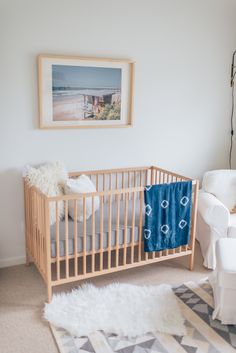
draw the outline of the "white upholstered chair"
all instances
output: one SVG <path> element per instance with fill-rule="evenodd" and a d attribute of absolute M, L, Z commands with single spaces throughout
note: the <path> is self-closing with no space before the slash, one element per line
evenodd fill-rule
<path fill-rule="evenodd" d="M 236 238 L 236 213 L 231 213 L 231 211 L 236 205 L 236 170 L 215 170 L 205 173 L 203 179 L 202 188 L 199 194 L 197 226 L 196 238 L 199 242 L 204 260 L 204 266 L 211 269 L 215 269 L 216 265 L 215 246 L 217 240 L 224 237 Z"/>

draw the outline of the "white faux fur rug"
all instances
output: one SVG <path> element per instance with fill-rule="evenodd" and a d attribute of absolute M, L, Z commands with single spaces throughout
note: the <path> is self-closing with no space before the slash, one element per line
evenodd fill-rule
<path fill-rule="evenodd" d="M 45 305 L 44 316 L 51 324 L 66 330 L 72 335 L 77 336 L 87 336 L 93 332 L 100 330 L 109 333 L 132 337 L 150 332 L 158 331 L 175 335 L 185 335 L 185 330 L 184 319 L 181 312 L 176 298 L 170 286 L 165 284 L 157 286 L 139 286 L 115 283 L 104 287 L 98 288 L 90 284 L 86 284 L 68 294 L 64 293 L 53 296 L 51 303 Z"/>

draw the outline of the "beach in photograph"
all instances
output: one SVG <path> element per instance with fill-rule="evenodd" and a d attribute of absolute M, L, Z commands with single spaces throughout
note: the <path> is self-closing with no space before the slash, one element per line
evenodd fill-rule
<path fill-rule="evenodd" d="M 120 110 L 120 91 L 116 90 L 102 90 L 102 93 L 100 89 L 96 90 L 92 89 L 81 90 L 77 90 L 59 91 L 53 91 L 53 121 L 74 120 L 116 120 L 119 118 L 113 119 L 102 119 L 102 116 L 104 116 L 104 112 L 109 110 L 111 112 Z M 110 114 L 111 118 L 113 116 Z"/>
<path fill-rule="evenodd" d="M 59 121 L 108 120 L 120 120 L 121 110 L 121 69 L 72 66 L 58 65 L 52 65 L 53 85 L 52 89 L 53 109 L 53 121 Z"/>

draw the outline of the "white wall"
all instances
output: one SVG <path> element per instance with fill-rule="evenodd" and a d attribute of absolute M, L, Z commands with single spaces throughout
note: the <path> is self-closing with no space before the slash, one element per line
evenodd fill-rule
<path fill-rule="evenodd" d="M 227 156 L 229 144 L 230 89 L 229 82 L 231 55 L 236 46 L 236 0 L 93 0 L 0 0 L 0 120 L 0 267 L 20 262 L 24 259 L 24 228 L 23 195 L 21 175 L 22 167 L 27 163 L 37 163 L 49 160 L 61 160 L 65 162 L 69 170 L 91 169 L 156 164 L 193 177 L 200 177 L 207 169 L 227 167 Z M 37 73 L 36 58 L 39 53 L 77 55 L 120 58 L 133 58 L 136 62 L 135 105 L 135 127 L 128 129 L 42 131 L 37 128 L 38 112 L 37 103 Z"/>

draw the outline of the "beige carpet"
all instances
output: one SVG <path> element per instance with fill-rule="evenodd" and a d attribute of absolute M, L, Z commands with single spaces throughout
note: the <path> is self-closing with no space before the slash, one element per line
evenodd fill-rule
<path fill-rule="evenodd" d="M 22 265 L 0 270 L 0 352 L 7 353 L 57 353 L 58 351 L 47 323 L 42 320 L 41 316 L 42 310 L 46 296 L 46 290 L 43 282 L 35 267 L 32 265 L 29 267 Z M 196 251 L 194 272 L 187 269 L 187 258 L 175 259 L 167 262 L 159 263 L 108 275 L 95 278 L 90 281 L 100 287 L 113 281 L 117 281 L 136 284 L 152 284 L 167 283 L 175 285 L 181 284 L 187 281 L 198 281 L 210 273 L 202 265 L 203 260 L 197 243 Z M 68 285 L 59 287 L 58 290 L 68 290 L 73 286 Z"/>

